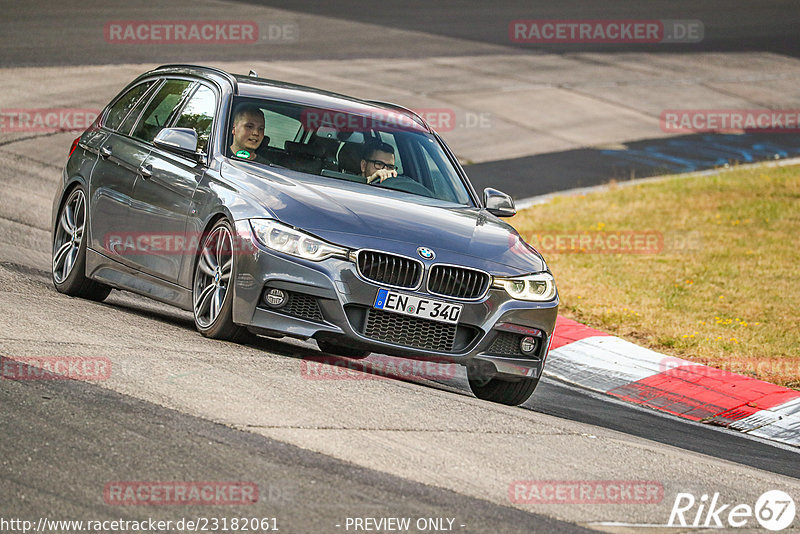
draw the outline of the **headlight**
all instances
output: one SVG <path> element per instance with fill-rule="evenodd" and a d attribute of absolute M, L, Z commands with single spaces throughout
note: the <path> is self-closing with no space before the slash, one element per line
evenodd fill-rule
<path fill-rule="evenodd" d="M 494 286 L 505 289 L 508 294 L 514 299 L 530 301 L 549 301 L 554 299 L 556 295 L 556 287 L 553 275 L 543 272 L 524 276 L 512 278 L 494 278 Z"/>
<path fill-rule="evenodd" d="M 293 228 L 273 220 L 263 219 L 250 219 L 249 223 L 254 234 L 259 243 L 270 249 L 314 261 L 319 261 L 334 256 L 347 258 L 347 249 L 332 245 Z"/>

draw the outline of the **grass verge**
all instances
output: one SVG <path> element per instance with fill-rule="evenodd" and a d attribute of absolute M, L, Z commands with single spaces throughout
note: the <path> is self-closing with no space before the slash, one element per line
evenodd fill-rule
<path fill-rule="evenodd" d="M 707 176 L 669 179 L 627 187 L 614 187 L 602 192 L 572 197 L 557 197 L 551 201 L 522 211 L 509 221 L 525 239 L 542 252 L 556 278 L 562 301 L 561 314 L 665 353 L 800 390 L 800 166 L 768 168 L 736 169 Z"/>

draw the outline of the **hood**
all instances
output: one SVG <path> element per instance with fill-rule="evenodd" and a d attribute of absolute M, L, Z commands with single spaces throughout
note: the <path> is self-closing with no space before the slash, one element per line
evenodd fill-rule
<path fill-rule="evenodd" d="M 415 195 L 337 179 L 300 173 L 284 169 L 277 170 L 239 162 L 223 165 L 223 175 L 237 180 L 246 192 L 274 218 L 284 223 L 306 231 L 332 243 L 353 249 L 370 248 L 417 257 L 417 247 L 426 247 L 434 250 L 437 262 L 458 264 L 487 270 L 495 275 L 510 276 L 545 270 L 546 266 L 539 253 L 523 242 L 514 228 L 482 209 L 461 206 Z M 264 217 L 262 213 L 252 217 Z"/>

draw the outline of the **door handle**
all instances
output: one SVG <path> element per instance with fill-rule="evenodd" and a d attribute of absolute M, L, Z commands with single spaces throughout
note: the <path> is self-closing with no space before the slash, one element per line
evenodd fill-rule
<path fill-rule="evenodd" d="M 99 153 L 101 157 L 105 159 L 106 158 L 110 157 L 112 154 L 112 150 L 110 146 L 104 146 L 100 148 Z"/>
<path fill-rule="evenodd" d="M 139 173 L 144 179 L 148 179 L 152 177 L 153 173 L 153 170 L 151 165 L 149 164 L 145 164 L 147 165 L 142 165 L 139 169 Z"/>

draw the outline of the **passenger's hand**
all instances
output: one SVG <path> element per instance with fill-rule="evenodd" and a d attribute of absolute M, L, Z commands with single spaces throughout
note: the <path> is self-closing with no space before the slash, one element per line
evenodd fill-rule
<path fill-rule="evenodd" d="M 367 183 L 370 184 L 377 180 L 381 183 L 387 179 L 393 177 L 397 177 L 397 170 L 380 169 L 367 178 Z"/>

